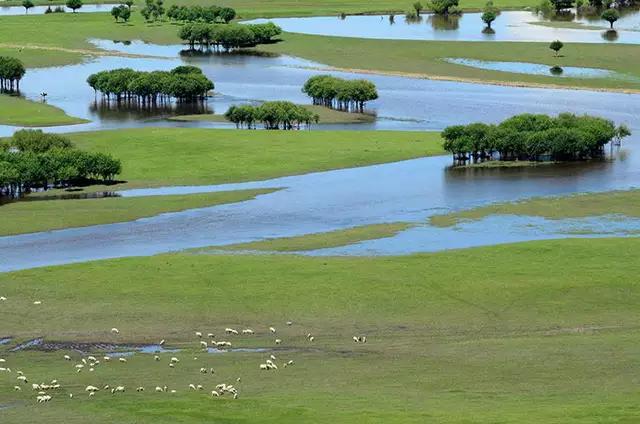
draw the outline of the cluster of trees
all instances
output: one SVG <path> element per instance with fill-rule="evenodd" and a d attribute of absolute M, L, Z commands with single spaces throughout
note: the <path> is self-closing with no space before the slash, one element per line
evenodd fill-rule
<path fill-rule="evenodd" d="M 111 181 L 117 175 L 121 173 L 121 165 L 120 161 L 104 153 L 93 153 L 81 151 L 75 148 L 69 139 L 61 135 L 44 133 L 40 130 L 20 130 L 5 142 L 0 143 L 0 194 L 15 196 L 37 189 L 46 189 L 53 186 L 70 186 L 93 180 Z"/>
<path fill-rule="evenodd" d="M 303 126 L 310 127 L 310 124 L 319 122 L 319 116 L 302 106 L 286 101 L 270 101 L 257 106 L 248 105 L 232 106 L 225 112 L 225 117 L 230 121 L 236 124 L 237 128 L 256 129 L 256 122 L 261 122 L 265 129 L 281 129 L 286 130 L 299 129 Z"/>
<path fill-rule="evenodd" d="M 83 6 L 82 0 L 66 0 L 65 5 L 73 11 L 74 13 Z M 28 13 L 28 10 L 36 6 L 32 0 L 23 0 L 22 5 L 25 9 L 25 13 Z M 58 6 L 53 10 L 50 5 L 45 11 L 45 14 L 52 13 L 64 13 L 64 9 Z"/>
<path fill-rule="evenodd" d="M 489 0 L 486 4 L 483 10 L 481 17 L 482 21 L 486 24 L 487 29 L 491 30 L 491 25 L 497 18 L 500 13 L 500 11 L 494 4 L 492 0 Z"/>
<path fill-rule="evenodd" d="M 512 117 L 497 125 L 477 123 L 447 127 L 442 133 L 444 149 L 453 154 L 454 164 L 463 164 L 472 159 L 474 163 L 480 161 L 494 159 L 497 152 L 498 159 L 503 161 L 522 160 L 538 161 L 542 160 L 565 161 L 604 157 L 604 146 L 613 140 L 618 141 L 631 134 L 625 125 L 617 127 L 610 121 L 602 118 L 585 115 L 580 117 L 569 113 L 563 113 L 554 118 L 547 115 L 523 114 Z"/>
<path fill-rule="evenodd" d="M 172 20 L 183 22 L 199 22 L 212 23 L 221 22 L 226 24 L 233 20 L 236 16 L 236 11 L 232 8 L 228 7 L 210 6 L 201 6 L 197 5 L 191 6 L 185 6 L 171 5 L 167 12 L 167 17 Z"/>
<path fill-rule="evenodd" d="M 159 101 L 164 102 L 173 99 L 180 101 L 189 101 L 200 100 L 206 97 L 208 92 L 214 88 L 213 82 L 206 77 L 199 68 L 192 66 L 179 66 L 170 71 L 156 71 L 148 72 L 138 71 L 128 68 L 123 68 L 99 72 L 89 76 L 87 82 L 95 91 L 100 93 L 108 99 L 114 96 L 118 102 L 125 100 L 129 102 L 152 105 Z"/>
<path fill-rule="evenodd" d="M 301 91 L 312 98 L 314 104 L 345 111 L 353 111 L 364 112 L 365 102 L 378 99 L 378 93 L 375 84 L 367 80 L 348 80 L 339 78 L 329 75 L 319 75 L 310 78 L 306 81 Z"/>
<path fill-rule="evenodd" d="M 131 15 L 131 6 L 130 6 L 126 4 L 122 4 L 118 6 L 114 6 L 111 11 L 111 14 L 114 18 L 117 23 L 120 18 L 123 22 L 127 22 L 130 19 Z"/>
<path fill-rule="evenodd" d="M 426 3 L 428 8 L 429 8 L 436 14 L 443 15 L 458 14 L 462 11 L 458 8 L 459 0 L 431 0 Z M 417 1 L 412 4 L 412 8 L 407 11 L 405 16 L 408 21 L 415 20 L 420 20 L 420 16 L 425 7 L 420 1 Z M 394 19 L 392 14 L 389 19 L 393 23 Z"/>
<path fill-rule="evenodd" d="M 145 0 L 145 5 L 140 12 L 144 18 L 148 22 L 154 22 L 161 18 L 166 13 L 164 6 L 164 0 Z"/>
<path fill-rule="evenodd" d="M 22 62 L 17 58 L 6 56 L 0 56 L 0 91 L 13 91 L 15 90 L 19 91 L 19 84 L 26 71 Z"/>
<path fill-rule="evenodd" d="M 213 47 L 217 49 L 221 48 L 227 51 L 238 48 L 251 47 L 262 44 L 273 42 L 273 38 L 282 32 L 281 28 L 271 22 L 261 24 L 234 24 L 224 25 L 201 23 L 187 23 L 180 28 L 178 35 L 180 39 L 187 42 L 192 50 L 197 45 L 207 48 Z"/>

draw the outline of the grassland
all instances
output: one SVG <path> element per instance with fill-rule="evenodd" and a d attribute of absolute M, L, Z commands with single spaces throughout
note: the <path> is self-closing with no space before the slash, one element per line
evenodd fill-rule
<path fill-rule="evenodd" d="M 154 257 L 121 259 L 1 274 L 2 335 L 16 337 L 9 346 L 0 346 L 0 355 L 15 372 L 0 374 L 0 404 L 11 406 L 0 411 L 3 424 L 47 421 L 78 423 L 134 422 L 144 424 L 215 422 L 254 423 L 470 423 L 631 423 L 639 420 L 637 375 L 640 371 L 637 318 L 640 293 L 638 284 L 640 239 L 546 241 L 394 258 L 311 258 L 281 255 L 229 256 L 172 254 Z M 80 354 L 69 349 L 55 352 L 8 352 L 17 341 L 40 336 L 47 341 L 80 341 L 118 343 L 156 342 L 166 338 L 168 347 L 184 347 L 183 353 L 162 354 L 158 363 L 148 354 L 136 354 L 125 364 L 104 362 L 93 371 L 74 372 Z M 194 331 L 212 332 L 240 347 L 268 347 L 272 352 L 207 355 L 199 351 Z M 15 393 L 16 370 L 22 370 L 32 383 L 57 379 L 63 386 L 48 405 L 37 405 L 29 385 Z M 222 381 L 237 386 L 241 397 L 211 399 L 207 392 Z M 83 389 L 87 385 L 124 385 L 128 392 L 118 396 L 102 391 L 89 399 Z M 276 354 L 278 364 L 291 359 L 295 365 L 276 371 L 258 371 L 258 365 L 271 353 Z M 225 336 L 223 328 L 254 328 L 255 336 Z M 166 385 L 178 393 L 155 393 L 152 387 Z M 367 344 L 355 344 L 350 338 L 354 335 L 367 335 Z M 181 361 L 175 369 L 168 368 L 169 356 L 178 356 Z M 199 367 L 215 367 L 216 374 L 199 374 Z M 203 384 L 204 392 L 189 391 L 187 384 Z M 74 356 L 72 363 L 62 360 L 63 352 Z M 313 343 L 306 340 L 307 331 L 316 336 Z M 133 391 L 139 385 L 147 387 L 143 394 Z M 110 334 L 110 327 L 118 327 L 121 335 Z M 269 334 L 271 324 L 277 328 L 277 335 Z M 274 337 L 284 340 L 276 348 Z"/>
<path fill-rule="evenodd" d="M 121 198 L 113 197 L 93 199 L 79 199 L 30 201 L 11 203 L 0 206 L 3 218 L 0 222 L 0 236 L 28 233 L 74 227 L 79 227 L 111 223 L 129 221 L 158 214 L 212 206 L 224 203 L 238 202 L 251 199 L 258 195 L 267 193 L 274 190 L 243 190 L 241 191 L 183 195 L 141 197 L 137 198 Z"/>
<path fill-rule="evenodd" d="M 525 200 L 519 202 L 494 204 L 478 208 L 430 217 L 430 224 L 438 226 L 451 226 L 463 220 L 479 220 L 488 216 L 500 214 L 535 216 L 550 219 L 575 218 L 608 215 L 619 215 L 631 217 L 640 217 L 640 190 L 631 190 L 600 193 L 583 194 L 561 197 L 544 197 Z"/>
<path fill-rule="evenodd" d="M 390 12 L 403 13 L 411 8 L 411 3 L 403 0 L 374 0 L 370 1 L 356 0 L 343 1 L 339 0 L 323 0 L 317 1 L 305 0 L 292 2 L 287 0 L 225 0 L 215 3 L 220 5 L 234 7 L 241 18 L 299 16 L 338 15 L 342 13 L 351 14 L 360 14 L 382 12 Z M 520 9 L 536 5 L 535 0 L 497 0 L 496 5 L 502 9 Z M 461 0 L 460 7 L 465 10 L 478 10 L 483 8 L 486 3 L 481 0 Z M 210 0 L 177 0 L 168 4 L 189 4 L 211 5 Z M 63 4 L 63 0 L 34 0 L 35 4 Z M 21 5 L 20 0 L 7 0 L 6 5 Z M 107 3 L 107 0 L 98 0 L 91 3 Z M 137 0 L 138 7 L 145 3 L 141 0 Z"/>
<path fill-rule="evenodd" d="M 562 57 L 555 58 L 546 43 L 508 42 L 471 42 L 384 40 L 316 36 L 288 33 L 283 35 L 283 42 L 260 47 L 261 51 L 289 54 L 338 68 L 355 70 L 359 72 L 376 72 L 448 80 L 458 80 L 511 85 L 578 87 L 595 89 L 640 90 L 640 80 L 608 78 L 555 78 L 551 76 L 530 75 L 486 70 L 445 62 L 443 58 L 466 58 L 479 60 L 528 62 L 549 65 L 587 67 L 607 69 L 640 79 L 640 46 L 620 44 L 607 45 L 583 43 L 565 43 Z"/>
<path fill-rule="evenodd" d="M 122 160 L 123 172 L 119 178 L 128 182 L 118 187 L 154 187 L 166 185 L 189 185 L 227 183 L 260 180 L 289 175 L 390 162 L 443 153 L 440 136 L 435 132 L 338 131 L 251 131 L 169 128 L 145 128 L 68 134 L 76 146 L 85 150 L 109 153 Z"/>
<path fill-rule="evenodd" d="M 398 40 L 380 40 L 315 36 L 289 33 L 282 36 L 283 42 L 260 47 L 261 51 L 293 55 L 335 67 L 363 72 L 387 73 L 425 78 L 527 86 L 554 86 L 609 90 L 640 91 L 640 46 L 624 44 L 606 44 L 574 43 L 565 45 L 562 57 L 556 58 L 548 48 L 548 43 L 416 41 Z M 107 14 L 63 14 L 53 15 L 0 17 L 0 48 L 11 49 L 27 46 L 22 53 L 24 57 L 35 56 L 44 49 L 61 55 L 56 61 L 76 62 L 87 55 L 104 54 L 86 40 L 93 38 L 128 40 L 138 40 L 161 44 L 179 43 L 177 36 L 179 25 L 168 23 L 146 24 L 136 12 L 128 24 L 116 24 Z M 450 63 L 442 60 L 449 57 L 502 61 L 520 61 L 552 65 L 588 67 L 607 69 L 623 74 L 623 78 L 555 78 L 551 76 L 531 75 L 486 70 Z"/>
<path fill-rule="evenodd" d="M 405 223 L 388 223 L 384 224 L 375 224 L 328 232 L 294 237 L 270 239 L 247 243 L 225 246 L 221 249 L 228 250 L 261 251 L 286 252 L 292 252 L 313 250 L 348 245 L 357 242 L 394 236 L 398 233 L 411 227 L 411 224 Z M 204 251 L 200 248 L 198 251 Z"/>
<path fill-rule="evenodd" d="M 344 112 L 317 105 L 301 105 L 304 107 L 314 113 L 318 114 L 319 118 L 319 124 L 347 124 L 370 123 L 375 121 L 375 116 L 370 114 Z M 224 115 L 214 114 L 198 114 L 194 115 L 183 115 L 169 118 L 169 120 L 190 122 L 191 121 L 218 122 L 229 122 Z"/>
<path fill-rule="evenodd" d="M 68 125 L 83 123 L 88 121 L 82 119 L 69 116 L 62 110 L 56 107 L 18 97 L 6 95 L 0 95 L 0 124 L 6 125 L 23 126 L 32 126 L 30 127 L 43 126 Z"/>

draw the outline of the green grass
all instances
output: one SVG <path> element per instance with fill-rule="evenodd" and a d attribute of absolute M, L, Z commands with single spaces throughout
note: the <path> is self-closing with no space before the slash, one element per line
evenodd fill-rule
<path fill-rule="evenodd" d="M 226 183 L 268 179 L 282 176 L 389 162 L 443 153 L 440 136 L 435 132 L 336 131 L 248 131 L 208 129 L 159 128 L 145 128 L 81 133 L 73 133 L 68 135 L 78 148 L 109 153 L 122 160 L 123 174 L 118 177 L 128 183 L 117 187 L 154 187 L 166 185 L 190 185 Z"/>
<path fill-rule="evenodd" d="M 406 223 L 387 223 L 385 224 L 375 224 L 328 232 L 294 237 L 269 239 L 261 241 L 225 246 L 221 249 L 226 250 L 265 251 L 286 252 L 306 251 L 347 245 L 362 241 L 382 238 L 391 237 L 402 231 L 411 227 L 413 225 Z M 203 250 L 199 249 L 200 252 L 206 252 L 208 249 Z"/>
<path fill-rule="evenodd" d="M 361 113 L 353 113 L 340 111 L 317 105 L 301 105 L 319 116 L 319 124 L 347 124 L 370 123 L 375 121 L 376 117 L 373 115 Z M 182 121 L 228 122 L 229 122 L 224 115 L 214 114 L 197 114 L 195 115 L 183 115 L 169 118 L 169 120 Z M 315 124 L 311 126 L 315 128 Z"/>
<path fill-rule="evenodd" d="M 339 68 L 366 71 L 374 71 L 439 79 L 484 82 L 512 85 L 546 85 L 603 89 L 640 90 L 640 46 L 635 45 L 615 44 L 565 43 L 561 57 L 555 58 L 547 43 L 507 42 L 472 42 L 381 40 L 316 36 L 287 33 L 282 36 L 284 42 L 259 47 L 261 51 L 287 54 L 300 57 Z M 465 58 L 492 61 L 512 61 L 538 63 L 548 65 L 572 66 L 608 69 L 629 76 L 629 78 L 556 78 L 552 76 L 530 75 L 486 70 L 445 62 L 443 58 Z"/>
<path fill-rule="evenodd" d="M 537 242 L 391 258 L 315 258 L 280 255 L 228 256 L 175 254 L 143 258 L 130 258 L 32 270 L 0 275 L 0 294 L 8 298 L 2 305 L 2 333 L 22 340 L 41 335 L 50 341 L 137 342 L 167 340 L 167 345 L 185 347 L 175 370 L 168 367 L 169 353 L 156 362 L 151 355 L 136 354 L 125 364 L 104 362 L 92 372 L 75 373 L 73 365 L 80 360 L 77 351 L 9 353 L 9 347 L 0 347 L 0 355 L 15 372 L 0 374 L 0 403 L 13 406 L 0 412 L 3 424 L 34 422 L 96 423 L 131 422 L 146 424 L 218 422 L 225 423 L 542 423 L 633 423 L 639 420 L 637 375 L 640 371 L 637 320 L 640 291 L 638 284 L 640 239 L 599 239 Z M 193 331 L 213 332 L 238 347 L 273 346 L 275 336 L 284 341 L 274 353 L 279 364 L 292 358 L 296 365 L 276 371 L 260 372 L 257 367 L 269 353 L 207 355 L 197 351 L 198 341 Z M 30 387 L 15 393 L 16 370 L 22 370 L 32 383 L 57 379 L 64 386 L 49 405 L 37 405 Z M 240 399 L 212 399 L 187 389 L 187 384 L 203 384 L 208 392 L 221 381 L 238 386 Z M 126 385 L 124 396 L 101 392 L 90 400 L 83 389 L 87 385 Z M 226 326 L 255 329 L 254 337 L 220 335 Z M 165 384 L 178 391 L 175 395 L 153 393 L 153 387 Z M 368 344 L 352 343 L 352 335 L 367 334 Z M 202 366 L 216 368 L 215 375 L 198 373 Z M 74 356 L 73 363 L 62 360 L 63 352 Z M 113 326 L 120 328 L 120 336 L 109 334 Z M 267 327 L 276 326 L 278 335 L 270 335 Z M 307 331 L 315 335 L 313 344 L 306 340 Z M 147 387 L 141 395 L 133 390 L 139 385 Z"/>
<path fill-rule="evenodd" d="M 0 95 L 0 124 L 6 125 L 23 126 L 44 126 L 67 125 L 78 124 L 88 122 L 82 119 L 69 116 L 62 110 L 56 107 L 18 97 L 6 95 Z"/>
<path fill-rule="evenodd" d="M 640 217 L 640 190 L 631 190 L 600 193 L 583 194 L 561 197 L 541 197 L 510 203 L 501 203 L 463 211 L 440 215 L 436 215 L 430 218 L 430 224 L 444 227 L 454 225 L 463 220 L 479 220 L 491 215 L 516 215 L 535 216 L 550 219 L 577 218 L 608 215 L 621 215 L 631 217 Z"/>
<path fill-rule="evenodd" d="M 183 195 L 137 197 L 135 198 L 113 198 L 31 201 L 16 202 L 0 206 L 3 218 L 0 222 L 0 236 L 53 230 L 57 229 L 123 222 L 170 212 L 176 212 L 189 209 L 206 207 L 226 203 L 238 202 L 251 199 L 258 195 L 271 192 L 274 190 L 244 190 L 240 191 Z"/>
<path fill-rule="evenodd" d="M 566 28 L 570 29 L 593 30 L 605 30 L 609 28 L 605 26 L 588 25 L 583 23 L 578 22 L 564 21 L 555 21 L 541 22 L 537 21 L 535 22 L 529 22 L 529 24 L 554 28 Z"/>

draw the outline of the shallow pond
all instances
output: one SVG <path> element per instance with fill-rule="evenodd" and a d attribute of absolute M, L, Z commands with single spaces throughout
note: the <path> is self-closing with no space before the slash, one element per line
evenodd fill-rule
<path fill-rule="evenodd" d="M 64 110 L 71 115 L 91 120 L 88 124 L 54 127 L 47 130 L 59 132 L 151 126 L 194 127 L 233 127 L 229 123 L 185 122 L 165 121 L 166 117 L 182 113 L 205 112 L 224 113 L 230 105 L 268 100 L 288 100 L 299 103 L 309 103 L 309 99 L 300 91 L 304 83 L 310 76 L 326 72 L 323 65 L 287 56 L 270 57 L 246 55 L 201 55 L 183 52 L 184 46 L 158 46 L 135 42 L 126 44 L 102 40 L 92 40 L 100 48 L 157 56 L 153 58 L 100 57 L 85 63 L 55 68 L 29 69 L 21 85 L 25 97 L 38 101 L 42 91 L 47 93 L 47 102 Z M 368 109 L 378 115 L 376 122 L 368 124 L 322 125 L 326 129 L 378 129 L 411 130 L 441 129 L 452 124 L 475 121 L 496 121 L 520 112 L 554 113 L 563 111 L 586 112 L 605 115 L 619 122 L 630 122 L 640 110 L 640 96 L 597 92 L 522 88 L 350 73 L 330 72 L 345 78 L 368 78 L 376 83 L 381 98 L 368 104 Z M 139 70 L 167 70 L 184 63 L 199 66 L 216 83 L 215 93 L 200 110 L 171 108 L 148 110 L 117 109 L 113 104 L 102 104 L 85 81 L 91 73 L 124 66 Z M 0 126 L 0 135 L 11 135 L 16 128 L 9 126 Z"/>
<path fill-rule="evenodd" d="M 322 17 L 278 18 L 270 20 L 288 32 L 318 35 L 382 39 L 458 41 L 517 41 L 548 42 L 557 39 L 567 42 L 600 43 L 605 42 L 640 43 L 640 13 L 635 9 L 624 14 L 616 25 L 617 37 L 608 36 L 606 32 L 609 28 L 608 22 L 595 17 L 568 15 L 554 19 L 558 21 L 566 21 L 584 24 L 584 28 L 566 28 L 538 25 L 551 22 L 542 16 L 529 11 L 503 11 L 492 25 L 492 31 L 487 31 L 481 19 L 481 13 L 464 13 L 459 16 L 444 16 L 425 14 L 418 20 L 408 20 L 402 15 L 396 15 L 392 21 L 389 15 L 365 15 L 341 17 Z M 267 22 L 259 19 L 247 23 Z M 593 29 L 594 25 L 600 28 Z"/>
<path fill-rule="evenodd" d="M 283 237 L 336 230 L 362 225 L 401 221 L 425 223 L 429 216 L 447 211 L 477 207 L 488 203 L 514 200 L 532 196 L 559 195 L 581 192 L 625 189 L 640 185 L 640 151 L 637 147 L 640 136 L 627 143 L 629 151 L 620 160 L 530 168 L 447 170 L 451 157 L 432 157 L 387 164 L 273 179 L 261 182 L 191 187 L 176 187 L 120 192 L 124 196 L 136 196 L 217 191 L 262 187 L 281 187 L 285 189 L 243 202 L 165 214 L 129 222 L 0 238 L 0 267 L 2 271 L 104 258 L 147 255 L 198 247 L 240 243 L 275 237 Z M 472 225 L 468 231 L 438 231 L 439 241 L 435 248 L 465 245 L 471 231 L 475 245 L 507 241 L 513 227 L 502 222 L 491 231 L 481 224 Z"/>
<path fill-rule="evenodd" d="M 44 14 L 49 6 L 35 6 L 29 9 L 28 13 L 25 12 L 25 8 L 21 6 L 0 6 L 0 16 L 10 16 L 23 15 Z M 106 13 L 111 11 L 112 7 L 116 4 L 83 4 L 82 8 L 77 9 L 77 13 L 97 13 L 102 12 Z M 53 9 L 58 6 L 64 7 L 65 13 L 73 13 L 71 9 L 67 8 L 62 5 L 51 5 L 52 10 Z"/>
<path fill-rule="evenodd" d="M 601 78 L 624 79 L 630 79 L 634 77 L 603 69 L 580 67 L 574 67 L 566 66 L 561 68 L 561 72 L 555 72 L 547 65 L 523 62 L 512 62 L 492 61 L 476 60 L 464 58 L 446 58 L 445 61 L 456 64 L 482 69 L 514 73 L 552 76 L 562 78 Z"/>

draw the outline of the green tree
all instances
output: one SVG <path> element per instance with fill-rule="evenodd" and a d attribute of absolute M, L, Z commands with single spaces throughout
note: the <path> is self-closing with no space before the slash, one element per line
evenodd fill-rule
<path fill-rule="evenodd" d="M 32 0 L 23 0 L 22 3 L 22 5 L 25 9 L 25 13 L 29 13 L 28 12 L 29 9 L 34 7 L 34 2 L 33 4 Z"/>
<path fill-rule="evenodd" d="M 420 1 L 416 1 L 418 2 L 413 3 L 413 7 L 415 11 L 417 16 L 420 16 L 421 13 L 424 8 L 421 2 Z"/>
<path fill-rule="evenodd" d="M 236 12 L 233 8 L 225 7 L 221 9 L 220 10 L 218 14 L 219 18 L 225 23 L 228 23 L 236 17 Z"/>
<path fill-rule="evenodd" d="M 134 3 L 134 1 L 132 0 L 125 0 L 124 3 L 127 7 L 130 10 L 132 6 Z"/>
<path fill-rule="evenodd" d="M 83 5 L 83 4 L 82 0 L 66 0 L 66 7 L 72 9 L 73 13 L 76 13 L 77 9 L 80 9 Z"/>
<path fill-rule="evenodd" d="M 573 7 L 575 1 L 573 0 L 550 0 L 556 11 L 559 12 L 563 10 L 569 9 Z"/>
<path fill-rule="evenodd" d="M 444 15 L 448 15 L 451 11 L 451 9 L 456 8 L 459 4 L 459 0 L 432 0 L 430 5 L 432 10 L 437 14 Z"/>
<path fill-rule="evenodd" d="M 484 11 L 482 15 L 481 16 L 482 21 L 486 24 L 488 28 L 491 28 L 492 23 L 497 17 L 496 13 L 492 11 Z"/>
<path fill-rule="evenodd" d="M 609 22 L 611 30 L 612 29 L 613 29 L 614 24 L 620 17 L 620 16 L 619 12 L 615 9 L 607 9 L 602 13 L 601 18 L 604 20 Z"/>
<path fill-rule="evenodd" d="M 549 48 L 555 52 L 555 53 L 556 58 L 559 54 L 559 51 L 563 48 L 564 44 L 559 40 L 555 40 L 550 43 Z"/>

